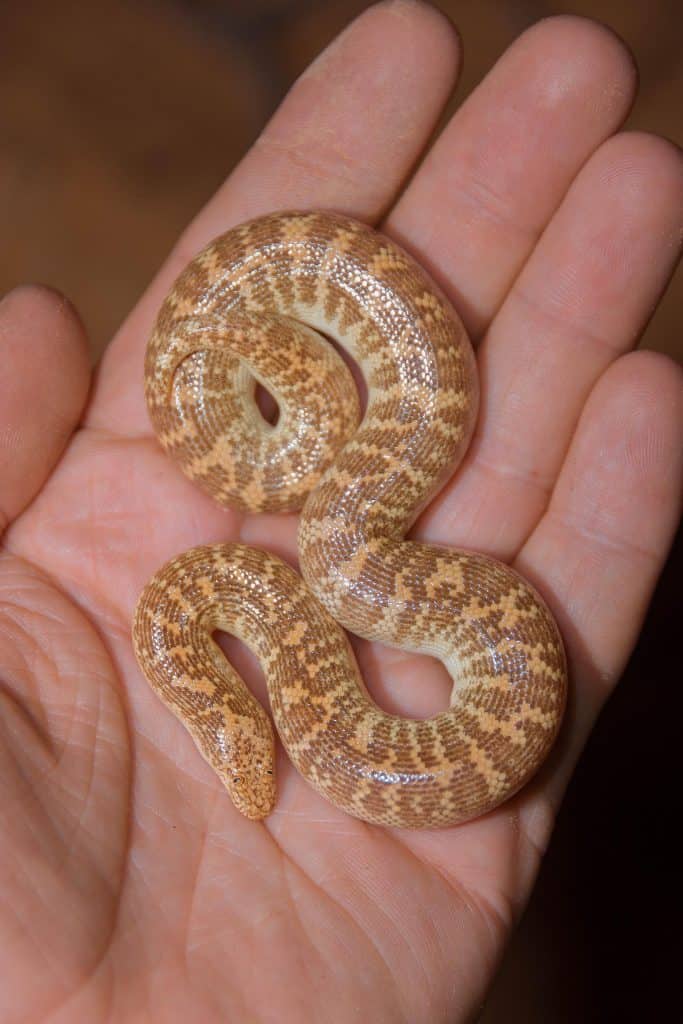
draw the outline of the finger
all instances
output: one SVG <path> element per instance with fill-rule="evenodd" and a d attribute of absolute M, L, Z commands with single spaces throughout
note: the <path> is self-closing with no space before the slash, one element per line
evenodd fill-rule
<path fill-rule="evenodd" d="M 655 353 L 639 352 L 623 357 L 607 371 L 590 396 L 546 514 L 518 556 L 517 568 L 539 585 L 557 615 L 569 657 L 571 688 L 571 716 L 565 741 L 561 769 L 547 776 L 554 797 L 559 798 L 601 705 L 616 682 L 633 647 L 680 516 L 683 481 L 683 373 L 671 360 Z"/>
<path fill-rule="evenodd" d="M 105 356 L 89 423 L 120 431 L 122 423 L 130 433 L 149 429 L 140 383 L 145 341 L 162 300 L 176 275 L 206 242 L 237 223 L 277 208 L 331 208 L 374 222 L 393 199 L 429 137 L 454 82 L 459 58 L 457 35 L 436 9 L 405 0 L 395 0 L 369 9 L 348 27 L 298 80 L 254 147 L 184 234 L 159 275 Z"/>
<path fill-rule="evenodd" d="M 610 30 L 585 19 L 561 16 L 539 22 L 516 41 L 453 117 L 388 220 L 388 230 L 428 267 L 453 300 L 474 339 L 482 334 L 579 168 L 600 143 L 617 129 L 629 111 L 636 89 L 636 70 L 628 51 Z"/>
<path fill-rule="evenodd" d="M 495 318 L 479 351 L 483 400 L 477 430 L 466 464 L 423 523 L 430 538 L 454 544 L 474 543 L 504 559 L 511 559 L 543 512 L 583 406 L 596 380 L 611 362 L 635 344 L 678 260 L 683 224 L 683 166 L 678 149 L 658 137 L 631 133 L 619 135 L 605 143 L 582 170 Z"/>
<path fill-rule="evenodd" d="M 0 378 L 0 529 L 4 529 L 30 501 L 41 487 L 59 458 L 81 415 L 88 391 L 90 379 L 89 354 L 83 326 L 70 304 L 60 295 L 47 288 L 29 285 L 13 290 L 0 302 L 0 354 L 4 370 Z"/>

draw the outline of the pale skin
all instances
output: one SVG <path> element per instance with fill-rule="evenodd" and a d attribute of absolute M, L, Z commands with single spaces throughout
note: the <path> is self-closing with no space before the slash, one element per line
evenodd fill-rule
<path fill-rule="evenodd" d="M 512 926 L 528 900 L 561 798 L 599 709 L 613 688 L 633 646 L 678 519 L 682 477 L 683 379 L 668 358 L 633 349 L 674 267 L 680 241 L 683 174 L 677 149 L 658 137 L 618 132 L 637 87 L 631 58 L 614 36 L 593 23 L 564 17 L 539 23 L 514 43 L 425 154 L 424 148 L 456 78 L 460 55 L 458 39 L 438 12 L 401 1 L 368 10 L 299 80 L 257 143 L 185 233 L 90 379 L 86 340 L 73 309 L 48 289 L 21 288 L 0 305 L 0 473 L 5 530 L 0 574 L 0 1020 L 14 1022 L 187 1021 L 467 1022 L 481 1006 Z M 145 581 L 164 561 L 192 545 L 230 539 L 263 545 L 294 561 L 295 521 L 290 517 L 243 517 L 215 507 L 168 461 L 150 432 L 142 392 L 142 351 L 159 303 L 176 274 L 202 245 L 237 222 L 275 208 L 330 207 L 382 226 L 427 265 L 458 308 L 478 348 L 484 398 L 476 439 L 465 464 L 415 529 L 428 541 L 479 548 L 513 563 L 538 585 L 559 620 L 571 665 L 571 699 L 559 745 L 535 782 L 497 812 L 460 828 L 421 834 L 378 829 L 350 819 L 316 795 L 279 754 L 279 804 L 264 824 L 242 819 L 183 729 L 152 693 L 135 664 L 130 641 L 131 610 Z M 409 656 L 358 644 L 364 676 L 383 707 L 422 715 L 446 704 L 447 685 L 441 670 Z M 263 679 L 242 649 L 227 644 L 234 661 L 263 700 Z"/>

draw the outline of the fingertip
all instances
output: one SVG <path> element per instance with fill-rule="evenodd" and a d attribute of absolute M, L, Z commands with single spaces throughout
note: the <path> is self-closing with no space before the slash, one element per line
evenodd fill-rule
<path fill-rule="evenodd" d="M 378 0 L 351 20 L 346 30 L 336 37 L 324 53 L 328 51 L 344 36 L 346 31 L 355 30 L 362 26 L 363 31 L 367 31 L 369 25 L 374 23 L 384 31 L 393 24 L 401 29 L 401 36 L 417 37 L 416 42 L 420 45 L 432 42 L 438 49 L 438 55 L 449 57 L 454 67 L 461 55 L 461 36 L 456 26 L 447 13 L 428 0 Z"/>
<path fill-rule="evenodd" d="M 375 5 L 375 9 L 384 9 L 394 17 L 402 20 L 413 29 L 418 28 L 431 38 L 434 43 L 440 47 L 444 55 L 450 55 L 454 67 L 462 56 L 462 42 L 459 30 L 446 11 L 425 0 L 381 0 Z"/>
<path fill-rule="evenodd" d="M 641 349 L 625 355 L 610 367 L 604 379 L 618 392 L 624 383 L 632 382 L 649 390 L 653 390 L 657 394 L 661 388 L 663 394 L 675 399 L 679 398 L 683 384 L 683 368 L 672 358 L 664 353 L 647 349 Z M 655 399 L 654 406 L 659 404 Z"/>
<path fill-rule="evenodd" d="M 639 217 L 644 209 L 648 212 L 650 233 L 663 229 L 674 248 L 680 248 L 683 229 L 683 156 L 676 145 L 663 137 L 642 131 L 625 131 L 613 136 L 602 145 L 590 162 L 591 171 L 595 171 L 597 183 L 609 192 L 609 196 L 622 204 L 625 216 Z"/>
<path fill-rule="evenodd" d="M 539 102 L 547 109 L 562 108 L 570 95 L 580 96 L 585 105 L 584 117 L 589 120 L 611 121 L 614 129 L 624 120 L 631 107 L 638 89 L 638 70 L 634 56 L 621 38 L 609 27 L 592 19 L 570 14 L 560 14 L 544 18 L 526 30 L 510 48 L 513 54 L 517 51 L 523 60 L 530 59 L 536 72 L 533 76 Z"/>
<path fill-rule="evenodd" d="M 601 414 L 594 420 L 620 469 L 631 477 L 635 486 L 645 485 L 649 488 L 659 485 L 676 507 L 683 479 L 683 446 L 679 443 L 683 432 L 683 370 L 673 359 L 660 352 L 641 350 L 627 354 L 613 364 L 605 373 L 591 396 L 590 406 Z M 672 507 L 673 518 L 677 518 L 676 508 Z"/>
<path fill-rule="evenodd" d="M 671 415 L 677 416 L 683 385 L 683 371 L 676 361 L 664 353 L 644 349 L 625 354 L 608 368 L 596 386 L 590 400 L 596 406 L 606 405 L 623 416 L 629 411 L 648 419 L 666 419 Z"/>
<path fill-rule="evenodd" d="M 69 424 L 81 412 L 89 390 L 91 377 L 91 354 L 86 330 L 78 310 L 65 295 L 50 286 L 32 283 L 19 285 L 7 294 L 0 304 L 0 344 L 4 335 L 12 342 L 11 351 L 4 358 L 10 360 L 9 373 L 18 376 L 30 375 L 39 370 L 42 375 L 47 364 L 58 371 L 59 378 L 52 377 L 53 387 L 50 391 L 49 405 L 56 418 Z"/>
<path fill-rule="evenodd" d="M 563 34 L 564 48 L 578 53 L 583 52 L 590 56 L 598 56 L 603 59 L 610 55 L 616 65 L 622 67 L 632 76 L 638 74 L 637 62 L 633 51 L 620 34 L 610 25 L 596 18 L 570 13 L 559 13 L 545 16 L 541 18 L 527 30 L 527 34 L 546 31 Z"/>
<path fill-rule="evenodd" d="M 34 336 L 33 345 L 54 346 L 58 350 L 55 355 L 73 362 L 71 369 L 76 370 L 79 378 L 89 379 L 90 351 L 86 329 L 78 311 L 71 301 L 56 289 L 41 283 L 30 283 L 17 285 L 0 300 L 0 330 L 18 332 L 23 336 L 28 329 L 32 329 Z"/>

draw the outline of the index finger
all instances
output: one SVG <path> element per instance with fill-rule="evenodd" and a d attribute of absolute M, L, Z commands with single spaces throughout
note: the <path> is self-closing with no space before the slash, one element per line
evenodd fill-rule
<path fill-rule="evenodd" d="M 279 208 L 331 208 L 369 222 L 376 221 L 389 206 L 421 152 L 452 89 L 459 64 L 459 47 L 455 31 L 437 10 L 409 0 L 393 0 L 366 10 L 326 49 L 300 77 L 254 146 L 180 239 L 164 266 L 113 342 L 103 360 L 87 425 L 124 434 L 150 433 L 141 384 L 145 343 L 161 301 L 180 270 L 209 240 L 239 222 Z"/>

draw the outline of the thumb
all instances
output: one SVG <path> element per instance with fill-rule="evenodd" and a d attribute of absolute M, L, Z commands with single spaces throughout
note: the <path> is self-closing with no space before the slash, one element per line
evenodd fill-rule
<path fill-rule="evenodd" d="M 90 384 L 90 370 L 88 348 L 84 329 L 72 306 L 60 294 L 41 286 L 23 286 L 9 293 L 0 303 L 0 357 L 3 369 L 0 379 L 0 531 L 4 530 L 40 490 L 58 460 L 81 415 Z"/>

